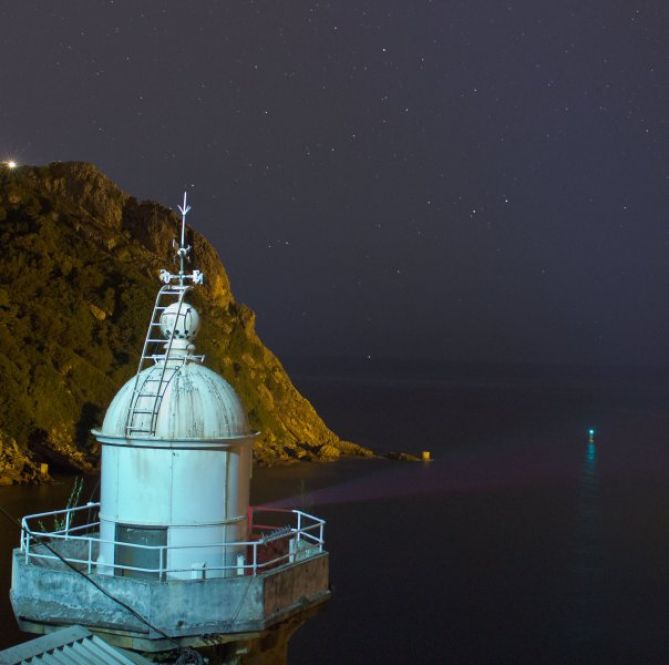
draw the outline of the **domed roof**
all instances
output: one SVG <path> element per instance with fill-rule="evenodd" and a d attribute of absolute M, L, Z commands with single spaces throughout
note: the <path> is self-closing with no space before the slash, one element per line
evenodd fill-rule
<path fill-rule="evenodd" d="M 137 438 L 146 438 L 145 432 L 152 429 L 152 411 L 156 406 L 155 433 L 149 437 L 172 440 L 197 439 L 225 439 L 251 436 L 244 408 L 234 390 L 222 377 L 198 362 L 168 359 L 163 375 L 164 360 L 142 371 L 138 377 L 131 378 L 118 392 L 108 408 L 99 435 L 125 438 L 129 411 L 135 409 L 133 424 L 138 431 Z M 161 378 L 166 383 L 161 399 L 156 400 L 154 396 L 142 398 L 142 394 L 151 390 L 147 386 L 159 384 Z"/>
<path fill-rule="evenodd" d="M 154 440 L 160 448 L 160 441 L 196 441 L 211 442 L 232 439 L 249 439 L 256 435 L 250 431 L 244 409 L 234 390 L 223 378 L 200 363 L 204 357 L 193 355 L 195 348 L 192 343 L 200 329 L 200 318 L 196 309 L 183 298 L 197 284 L 203 283 L 203 274 L 197 269 L 186 275 L 185 262 L 192 248 L 185 245 L 186 215 L 190 209 L 185 194 L 183 206 L 179 206 L 182 216 L 180 244 L 177 253 L 180 269 L 177 275 L 162 269 L 160 276 L 163 285 L 158 292 L 138 367 L 138 373 L 119 390 L 107 410 L 101 430 L 93 430 L 93 434 L 105 443 L 105 437 L 116 439 Z M 161 340 L 156 330 L 163 334 Z"/>

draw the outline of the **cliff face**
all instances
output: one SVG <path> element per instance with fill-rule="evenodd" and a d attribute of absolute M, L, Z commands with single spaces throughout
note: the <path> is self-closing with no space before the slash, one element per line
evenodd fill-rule
<path fill-rule="evenodd" d="M 159 282 L 157 277 L 160 267 L 173 268 L 171 243 L 176 234 L 178 220 L 172 212 L 156 203 L 140 202 L 124 193 L 92 165 L 81 163 L 57 163 L 42 167 L 0 168 L 0 326 L 2 393 L 0 404 L 0 483 L 34 478 L 36 462 L 46 461 L 87 471 L 96 467 L 99 451 L 88 430 L 101 423 L 107 405 L 122 383 L 134 374 Z M 308 401 L 298 393 L 276 357 L 261 343 L 254 330 L 254 312 L 234 300 L 227 276 L 214 248 L 199 234 L 189 230 L 196 266 L 206 274 L 207 284 L 196 290 L 193 301 L 205 319 L 197 344 L 198 351 L 206 354 L 208 366 L 221 374 L 235 387 L 247 409 L 251 426 L 262 433 L 255 447 L 256 460 L 266 463 L 284 460 L 330 460 L 342 454 L 371 454 L 365 449 L 341 440 L 327 428 Z"/>

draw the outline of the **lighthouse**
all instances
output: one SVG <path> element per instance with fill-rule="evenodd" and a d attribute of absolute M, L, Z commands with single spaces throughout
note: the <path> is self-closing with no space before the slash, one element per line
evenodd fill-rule
<path fill-rule="evenodd" d="M 246 541 L 252 447 L 256 434 L 251 432 L 241 403 L 232 387 L 220 376 L 205 366 L 194 345 L 200 326 L 200 316 L 188 299 L 189 292 L 204 279 L 199 271 L 185 273 L 185 260 L 191 248 L 185 245 L 185 221 L 189 208 L 184 194 L 180 244 L 178 254 L 180 270 L 177 274 L 161 271 L 162 286 L 158 292 L 136 375 L 123 386 L 108 407 L 101 430 L 92 432 L 102 445 L 100 520 L 101 547 L 97 565 L 105 571 L 107 562 L 122 566 L 123 575 L 146 577 L 145 569 L 163 569 L 170 579 L 226 576 L 237 572 L 235 567 L 245 565 L 244 547 L 219 547 L 215 544 Z M 129 548 L 125 543 L 146 546 Z"/>
<path fill-rule="evenodd" d="M 197 335 L 204 322 L 190 300 L 193 290 L 203 285 L 203 274 L 197 270 L 185 271 L 191 249 L 186 243 L 186 217 L 190 209 L 185 194 L 181 211 L 181 233 L 177 244 L 178 272 L 160 271 L 161 285 L 156 296 L 135 375 L 123 385 L 108 406 L 101 428 L 92 431 L 102 448 L 100 502 L 23 517 L 20 547 L 14 550 L 10 598 L 20 627 L 29 632 L 45 633 L 70 624 L 81 624 L 114 644 L 146 652 L 172 651 L 185 647 L 218 647 L 219 662 L 238 662 L 271 651 L 271 658 L 283 658 L 289 637 L 329 596 L 329 562 L 324 539 L 325 520 L 298 510 L 260 510 L 249 505 L 253 442 L 258 434 L 250 429 L 243 405 L 231 385 L 206 366 L 196 347 Z"/>

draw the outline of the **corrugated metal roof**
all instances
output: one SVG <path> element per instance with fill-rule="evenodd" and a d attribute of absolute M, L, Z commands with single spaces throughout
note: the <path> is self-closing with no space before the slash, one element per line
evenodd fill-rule
<path fill-rule="evenodd" d="M 74 625 L 35 639 L 0 652 L 0 665 L 150 665 L 150 661 L 140 655 L 112 646 L 82 626 Z"/>

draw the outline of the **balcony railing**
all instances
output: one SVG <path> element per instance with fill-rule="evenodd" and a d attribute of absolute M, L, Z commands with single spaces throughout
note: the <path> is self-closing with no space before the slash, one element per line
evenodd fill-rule
<path fill-rule="evenodd" d="M 196 573 L 201 577 L 218 570 L 223 576 L 238 575 L 258 575 L 279 566 L 304 560 L 323 551 L 325 521 L 311 514 L 294 509 L 249 508 L 249 540 L 234 542 L 216 542 L 193 545 L 145 545 L 101 539 L 99 535 L 100 522 L 97 518 L 100 503 L 89 503 L 78 507 L 28 515 L 23 518 L 20 547 L 26 564 L 59 565 L 64 561 L 85 573 L 104 572 L 108 574 L 136 574 L 153 576 L 161 580 L 180 574 L 196 574 L 193 568 L 176 568 L 167 566 L 169 552 L 189 550 L 193 552 L 192 561 L 203 560 L 196 553 L 203 550 L 219 550 L 223 555 L 234 554 L 234 563 L 208 567 Z M 157 552 L 158 567 L 147 568 L 97 561 L 101 545 L 108 543 L 130 549 Z M 231 557 L 222 556 L 224 561 Z M 49 530 L 48 521 L 53 526 Z"/>

